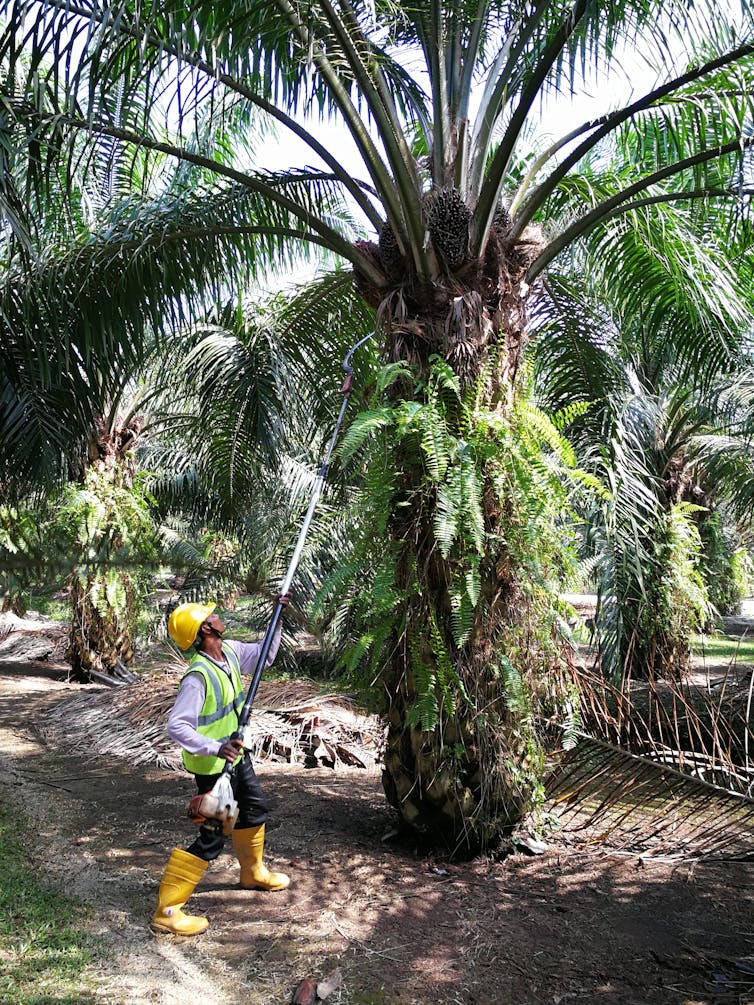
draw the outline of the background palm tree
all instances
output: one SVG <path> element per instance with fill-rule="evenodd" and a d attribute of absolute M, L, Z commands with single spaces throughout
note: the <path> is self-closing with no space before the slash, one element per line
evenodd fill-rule
<path fill-rule="evenodd" d="M 600 503 L 592 499 L 583 532 L 591 575 L 598 587 L 597 638 L 602 669 L 615 681 L 647 675 L 676 676 L 688 669 L 690 634 L 714 622 L 711 604 L 723 613 L 736 562 L 742 562 L 741 529 L 751 518 L 745 502 L 751 481 L 751 409 L 741 392 L 750 369 L 750 333 L 745 326 L 736 337 L 721 316 L 728 305 L 752 303 L 748 226 L 732 235 L 726 221 L 690 206 L 658 221 L 663 232 L 648 230 L 640 247 L 629 234 L 614 252 L 621 262 L 639 261 L 635 273 L 624 267 L 616 276 L 590 248 L 575 249 L 547 278 L 536 321 L 535 351 L 539 399 L 547 410 L 571 410 L 566 430 L 582 465 L 599 477 L 609 491 Z M 654 272 L 667 270 L 667 249 L 674 244 L 715 280 L 713 288 L 729 292 L 704 304 L 695 301 L 699 291 L 668 286 L 663 315 L 646 318 L 635 302 L 634 285 L 624 277 L 640 275 L 663 285 Z M 586 296 L 579 277 L 586 271 L 593 281 Z"/>
<path fill-rule="evenodd" d="M 290 386 L 313 372 L 305 352 L 290 338 L 287 352 L 273 332 L 251 322 L 239 301 L 207 315 L 208 306 L 229 295 L 229 283 L 242 286 L 267 259 L 262 248 L 237 235 L 218 253 L 201 242 L 177 264 L 173 246 L 193 220 L 200 196 L 186 194 L 179 164 L 173 174 L 160 163 L 159 192 L 145 169 L 123 177 L 118 151 L 99 140 L 88 172 L 77 162 L 67 176 L 69 191 L 26 188 L 5 240 L 2 388 L 0 452 L 5 466 L 3 521 L 8 530 L 6 601 L 19 606 L 28 586 L 66 578 L 71 596 L 71 634 L 67 655 L 75 679 L 86 680 L 132 660 L 132 633 L 147 584 L 137 569 L 167 556 L 206 587 L 228 579 L 209 558 L 192 548 L 172 535 L 158 535 L 160 510 L 151 512 L 145 474 L 137 476 L 137 452 L 159 434 L 163 472 L 169 434 L 195 449 L 179 474 L 185 491 L 187 474 L 198 479 L 205 502 L 202 527 L 227 525 L 229 512 L 260 487 L 265 462 L 273 468 L 291 440 L 286 430 L 296 427 L 296 414 L 280 400 L 295 401 Z M 33 178 L 32 145 L 15 160 L 7 190 Z M 34 505 L 41 525 L 29 537 L 21 514 Z M 309 258 L 305 247 L 290 259 L 277 247 L 275 260 L 284 265 Z M 214 437 L 206 431 L 219 428 L 235 430 L 235 437 Z M 172 515 L 190 503 L 172 494 Z M 306 411 L 308 422 L 327 411 L 317 407 Z M 128 228 L 138 214 L 140 236 Z M 182 530 L 196 533 L 196 521 Z"/>
<path fill-rule="evenodd" d="M 188 277 L 242 249 L 252 262 L 307 244 L 325 248 L 353 265 L 356 289 L 376 311 L 385 360 L 399 367 L 385 374 L 379 408 L 391 409 L 393 481 L 380 498 L 390 563 L 380 573 L 394 600 L 391 630 L 381 638 L 380 673 L 390 719 L 388 794 L 408 824 L 459 849 L 494 841 L 519 818 L 538 791 L 536 732 L 529 727 L 554 671 L 547 606 L 532 588 L 534 540 L 518 533 L 529 513 L 521 482 L 509 476 L 521 454 L 504 446 L 527 425 L 516 410 L 531 299 L 547 266 L 574 244 L 588 246 L 616 265 L 625 290 L 649 325 L 667 309 L 669 289 L 686 289 L 688 307 L 723 303 L 714 313 L 717 328 L 731 338 L 745 321 L 739 303 L 713 286 L 713 275 L 691 266 L 681 243 L 667 250 L 664 263 L 639 285 L 625 270 L 627 245 L 639 249 L 649 227 L 671 216 L 675 205 L 702 202 L 708 212 L 747 211 L 751 111 L 752 29 L 745 16 L 734 28 L 713 4 L 573 1 L 392 4 L 315 1 L 302 8 L 286 0 L 122 3 L 70 7 L 44 0 L 30 12 L 27 4 L 5 3 L 7 28 L 0 42 L 4 90 L 4 200 L 10 229 L 9 269 L 27 267 L 30 226 L 18 174 L 44 199 L 70 191 L 70 167 L 117 166 L 122 176 L 151 180 L 168 158 L 179 164 L 164 200 L 164 228 L 144 229 L 133 200 L 96 250 L 114 264 L 149 257 L 163 266 L 144 273 L 140 302 L 181 304 Z M 544 97 L 577 86 L 585 67 L 616 68 L 621 44 L 666 56 L 669 37 L 681 38 L 689 68 L 675 73 L 669 61 L 655 87 L 543 148 L 531 148 L 527 139 Z M 273 172 L 254 167 L 245 142 L 257 116 L 303 141 L 318 165 Z M 364 177 L 353 174 L 295 116 L 315 109 L 342 122 L 358 149 Z M 358 239 L 345 205 L 355 207 L 371 232 Z M 430 423 L 397 437 L 416 413 Z M 539 537 L 549 539 L 544 513 Z M 125 295 L 115 301 L 128 314 Z"/>
<path fill-rule="evenodd" d="M 293 540 L 309 501 L 316 473 L 340 405 L 338 364 L 346 354 L 351 336 L 339 318 L 345 312 L 351 322 L 359 316 L 359 305 L 342 299 L 343 276 L 335 274 L 299 291 L 271 297 L 263 304 L 231 304 L 209 314 L 194 331 L 176 339 L 167 358 L 159 358 L 159 368 L 171 372 L 171 384 L 160 393 L 160 408 L 139 460 L 150 474 L 148 484 L 164 539 L 175 548 L 170 563 L 187 573 L 192 589 L 199 591 L 239 588 L 264 598 L 265 611 L 287 568 Z M 343 475 L 334 464 L 319 509 L 319 523 L 309 536 L 292 594 L 292 611 L 301 610 L 310 604 L 321 580 L 319 549 L 327 549 L 333 522 L 341 523 L 336 506 L 344 491 Z M 214 566 L 191 545 L 203 538 L 208 527 L 233 545 Z M 329 300 L 328 324 L 319 331 L 310 315 L 313 306 L 318 313 Z M 356 379 L 365 382 L 369 372 L 359 367 Z"/>

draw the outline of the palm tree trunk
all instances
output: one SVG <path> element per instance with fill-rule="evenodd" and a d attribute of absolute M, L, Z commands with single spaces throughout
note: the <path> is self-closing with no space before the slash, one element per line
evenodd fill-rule
<path fill-rule="evenodd" d="M 443 558 L 434 529 L 439 490 L 429 486 L 423 454 L 406 449 L 396 453 L 398 491 L 393 499 L 390 535 L 397 550 L 398 592 L 406 598 L 404 625 L 394 637 L 390 662 L 384 679 L 388 727 L 382 779 L 388 800 L 413 833 L 445 846 L 450 853 L 467 854 L 495 845 L 518 824 L 540 795 L 544 757 L 535 718 L 557 690 L 559 658 L 548 618 L 547 597 L 508 542 L 516 538 L 523 515 L 513 493 L 503 494 L 482 459 L 477 457 L 484 531 L 484 552 L 478 564 L 479 589 L 467 632 L 459 640 L 457 583 L 463 578 L 467 555 L 456 550 Z M 526 255 L 506 252 L 498 239 L 480 267 L 469 270 L 475 288 L 436 284 L 422 314 L 407 316 L 405 308 L 417 291 L 402 290 L 401 311 L 387 315 L 388 358 L 408 360 L 425 383 L 435 355 L 448 362 L 465 392 L 473 393 L 477 408 L 511 421 L 525 336 L 526 313 L 525 292 L 519 287 Z M 469 435 L 467 410 L 450 432 L 461 444 Z"/>
<path fill-rule="evenodd" d="M 71 625 L 66 658 L 71 663 L 71 679 L 83 682 L 91 682 L 91 671 L 110 673 L 119 661 L 128 666 L 133 660 L 133 646 L 130 626 L 135 608 L 135 591 L 128 573 L 122 572 L 103 572 L 82 577 L 75 575 L 71 578 Z"/>
<path fill-rule="evenodd" d="M 113 556 L 125 546 L 120 530 L 121 507 L 127 507 L 133 524 L 136 504 L 133 488 L 136 467 L 134 446 L 141 431 L 142 417 L 132 415 L 126 422 L 107 423 L 103 418 L 96 423 L 80 462 L 79 479 L 89 495 L 97 500 L 95 514 L 80 522 L 86 527 L 85 539 L 78 540 L 83 554 L 90 553 L 98 556 L 95 564 L 83 565 L 70 576 L 71 624 L 66 658 L 70 661 L 72 678 L 84 682 L 90 681 L 92 671 L 110 673 L 119 661 L 127 666 L 133 659 L 132 629 L 138 605 L 138 598 L 133 577 L 126 569 L 112 564 Z"/>

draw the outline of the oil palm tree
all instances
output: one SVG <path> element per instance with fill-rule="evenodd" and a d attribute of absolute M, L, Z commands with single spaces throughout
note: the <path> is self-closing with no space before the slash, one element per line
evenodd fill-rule
<path fill-rule="evenodd" d="M 511 545 L 528 512 L 497 465 L 500 443 L 514 429 L 529 311 L 548 266 L 574 246 L 590 246 L 610 257 L 629 234 L 638 248 L 647 225 L 679 204 L 747 208 L 754 44 L 747 12 L 730 24 L 714 4 L 517 0 L 448 3 L 246 0 L 61 3 L 43 0 L 36 4 L 5 2 L 6 29 L 2 37 L 4 193 L 12 265 L 24 262 L 32 230 L 25 195 L 67 191 L 70 166 L 119 168 L 155 180 L 154 165 L 173 159 L 185 189 L 173 188 L 174 222 L 189 202 L 196 213 L 170 233 L 139 230 L 138 203 L 101 246 L 103 255 L 171 246 L 162 277 L 170 285 L 197 248 L 219 250 L 245 238 L 250 254 L 312 244 L 352 265 L 355 289 L 376 312 L 384 361 L 395 366 L 381 377 L 386 428 L 405 431 L 419 409 L 439 425 L 394 440 L 393 480 L 383 485 L 384 532 L 390 563 L 379 570 L 396 616 L 381 640 L 380 677 L 390 724 L 385 790 L 407 824 L 461 849 L 495 841 L 522 816 L 538 787 L 537 773 L 521 769 L 535 758 L 522 731 L 528 699 L 551 673 L 545 615 L 532 597 L 527 556 Z M 623 45 L 658 54 L 657 84 L 549 143 L 530 144 L 542 100 L 577 87 L 587 69 L 598 68 L 609 87 Z M 659 317 L 674 301 L 668 290 L 692 289 L 686 306 L 717 302 L 715 328 L 731 338 L 744 319 L 728 287 L 713 291 L 711 272 L 690 268 L 682 247 L 668 248 L 662 281 L 620 277 L 638 312 Z M 250 121 L 259 118 L 303 144 L 305 162 L 277 172 L 263 168 L 264 153 L 245 144 Z M 356 146 L 360 166 L 345 165 L 301 115 L 337 119 Z M 672 70 L 670 38 L 682 39 L 686 65 Z M 355 236 L 345 207 L 361 214 L 365 232 Z M 17 187 L 16 157 L 25 158 L 26 192 Z M 451 504 L 465 498 L 464 520 Z"/>
<path fill-rule="evenodd" d="M 683 306 L 680 292 L 673 309 L 648 320 L 625 307 L 622 283 L 589 252 L 571 255 L 570 273 L 550 271 L 539 307 L 535 348 L 539 401 L 549 411 L 571 409 L 566 431 L 580 460 L 608 489 L 602 499 L 588 500 L 582 538 L 590 572 L 598 587 L 597 645 L 602 669 L 614 682 L 650 675 L 677 677 L 688 670 L 690 635 L 714 621 L 712 599 L 724 596 L 726 587 L 709 579 L 713 565 L 704 553 L 706 542 L 717 543 L 714 570 L 719 577 L 733 553 L 721 554 L 719 506 L 742 527 L 749 523 L 752 476 L 749 331 L 742 329 L 738 344 L 726 340 L 712 313 L 706 315 L 706 329 L 687 339 L 683 327 L 689 323 L 699 326 L 706 311 Z M 727 229 L 715 232 L 710 215 L 687 210 L 663 221 L 663 227 L 683 227 L 687 234 L 682 246 L 707 268 L 719 269 L 720 282 L 730 284 L 741 304 L 752 303 L 748 227 L 734 239 Z M 629 251 L 645 260 L 640 272 L 647 277 L 661 259 L 661 245 L 667 242 L 668 232 Z M 587 297 L 578 279 L 585 269 L 593 279 Z"/>

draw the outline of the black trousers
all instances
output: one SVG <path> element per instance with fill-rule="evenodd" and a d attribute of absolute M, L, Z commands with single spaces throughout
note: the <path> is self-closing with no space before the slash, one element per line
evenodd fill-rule
<path fill-rule="evenodd" d="M 246 829 L 264 824 L 267 820 L 269 809 L 254 770 L 251 758 L 248 754 L 244 754 L 242 761 L 236 765 L 231 776 L 231 786 L 240 810 L 235 829 Z M 219 856 L 227 838 L 212 826 L 202 825 L 199 829 L 199 836 L 185 851 L 208 862 Z M 210 791 L 220 775 L 195 775 L 199 795 Z"/>

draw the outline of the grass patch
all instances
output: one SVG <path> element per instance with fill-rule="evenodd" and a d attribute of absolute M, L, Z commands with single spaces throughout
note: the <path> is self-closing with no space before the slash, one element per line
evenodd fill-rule
<path fill-rule="evenodd" d="M 718 662 L 754 663 L 754 637 L 747 637 L 743 639 L 737 636 L 730 636 L 722 634 L 693 636 L 691 646 L 694 655 L 703 657 L 707 660 Z"/>
<path fill-rule="evenodd" d="M 67 899 L 50 888 L 31 861 L 28 852 L 32 839 L 28 826 L 7 806 L 0 805 L 0 1004 L 8 1005 L 97 1005 L 103 1001 L 103 994 L 85 974 L 85 969 L 99 954 L 104 942 L 87 931 L 88 911 L 84 906 Z"/>

